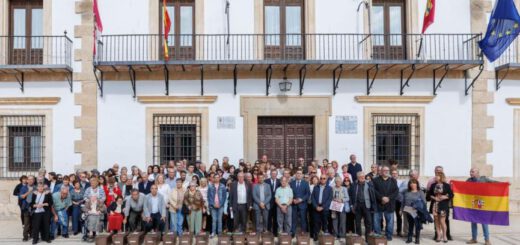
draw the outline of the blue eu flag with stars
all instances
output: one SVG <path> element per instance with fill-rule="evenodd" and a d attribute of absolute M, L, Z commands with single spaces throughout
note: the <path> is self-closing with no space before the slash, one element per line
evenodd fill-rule
<path fill-rule="evenodd" d="M 479 45 L 482 51 L 491 63 L 492 62 L 499 58 L 501 55 L 509 46 L 520 33 L 520 16 L 516 8 L 513 0 L 497 0 L 490 19 L 484 39 L 479 42 Z"/>

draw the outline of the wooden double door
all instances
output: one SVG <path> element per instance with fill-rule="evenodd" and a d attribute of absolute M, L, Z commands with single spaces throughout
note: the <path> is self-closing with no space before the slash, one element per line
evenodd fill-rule
<path fill-rule="evenodd" d="M 290 163 L 295 164 L 298 158 L 303 157 L 307 163 L 314 160 L 314 117 L 258 117 L 258 156 L 267 155 L 272 163 L 281 162 L 288 164 Z"/>

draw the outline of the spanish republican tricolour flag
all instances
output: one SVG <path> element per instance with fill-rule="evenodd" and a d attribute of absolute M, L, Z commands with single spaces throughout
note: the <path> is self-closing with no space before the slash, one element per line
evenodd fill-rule
<path fill-rule="evenodd" d="M 471 222 L 485 224 L 509 226 L 509 183 L 484 183 L 472 182 L 452 181 L 451 183 L 454 194 L 453 205 L 453 219 Z"/>

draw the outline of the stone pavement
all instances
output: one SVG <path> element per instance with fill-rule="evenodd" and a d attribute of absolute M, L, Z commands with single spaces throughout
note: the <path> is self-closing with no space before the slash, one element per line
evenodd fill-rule
<path fill-rule="evenodd" d="M 510 218 L 510 227 L 494 226 L 490 226 L 491 238 L 492 245 L 520 245 L 520 215 L 512 215 Z M 22 231 L 20 222 L 11 220 L 0 220 L 0 245 L 7 244 L 14 244 L 27 245 L 32 244 L 29 242 L 21 242 L 21 235 Z M 471 234 L 470 223 L 457 221 L 452 220 L 452 234 L 455 240 L 447 244 L 462 245 L 470 238 Z M 426 225 L 422 235 L 421 244 L 444 244 L 442 243 L 437 243 L 431 239 L 433 236 L 433 224 Z M 64 239 L 60 237 L 50 244 L 89 244 L 87 243 L 81 242 L 80 235 L 76 236 L 72 236 L 68 239 Z M 395 245 L 405 244 L 404 240 L 398 237 L 388 244 L 397 244 Z M 480 234 L 479 239 L 480 244 L 484 244 L 480 227 L 479 229 Z M 344 244 L 344 241 L 335 243 L 338 244 Z M 215 244 L 215 242 L 210 243 Z"/>

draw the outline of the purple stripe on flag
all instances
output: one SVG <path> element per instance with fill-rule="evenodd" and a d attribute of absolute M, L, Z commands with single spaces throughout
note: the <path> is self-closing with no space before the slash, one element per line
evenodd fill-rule
<path fill-rule="evenodd" d="M 458 207 L 453 207 L 453 218 L 457 220 L 461 220 L 475 223 L 486 224 L 494 225 L 509 226 L 509 212 L 491 211 L 487 211 L 470 209 Z"/>

